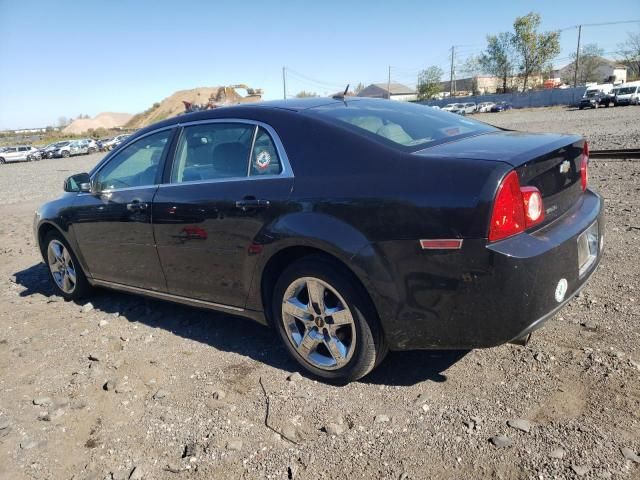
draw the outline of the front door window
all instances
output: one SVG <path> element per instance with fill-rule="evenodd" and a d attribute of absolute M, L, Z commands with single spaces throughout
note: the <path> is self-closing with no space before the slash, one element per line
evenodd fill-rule
<path fill-rule="evenodd" d="M 169 143 L 172 134 L 172 130 L 166 130 L 144 137 L 126 147 L 110 160 L 108 164 L 99 171 L 94 180 L 95 190 L 101 192 L 110 190 L 154 185 L 158 183 L 160 174 L 159 167 L 164 152 Z"/>

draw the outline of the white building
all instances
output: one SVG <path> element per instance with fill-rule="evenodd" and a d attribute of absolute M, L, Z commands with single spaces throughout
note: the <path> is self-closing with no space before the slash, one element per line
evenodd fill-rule
<path fill-rule="evenodd" d="M 396 83 L 380 83 L 369 85 L 358 93 L 357 97 L 384 98 L 388 98 L 397 101 L 410 101 L 417 100 L 417 92 L 413 89 L 402 84 Z"/>

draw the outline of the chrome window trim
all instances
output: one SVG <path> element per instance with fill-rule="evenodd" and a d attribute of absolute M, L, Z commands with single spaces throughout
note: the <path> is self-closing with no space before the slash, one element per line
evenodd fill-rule
<path fill-rule="evenodd" d="M 282 172 L 272 175 L 222 178 L 220 179 L 200 180 L 185 182 L 166 183 L 160 184 L 160 187 L 171 185 L 180 185 L 198 182 L 201 183 L 206 183 L 222 181 L 232 181 L 266 178 L 288 178 L 294 176 L 289 159 L 280 138 L 273 127 L 261 121 L 255 120 L 235 118 L 218 118 L 214 119 L 208 119 L 182 123 L 177 124 L 180 127 L 186 127 L 196 125 L 215 123 L 238 123 L 242 124 L 253 125 L 264 128 L 270 136 L 273 141 L 282 165 Z"/>
<path fill-rule="evenodd" d="M 159 185 L 178 185 L 196 183 L 208 183 L 214 180 L 224 180 L 226 178 L 216 179 L 193 180 L 189 181 L 175 182 L 171 180 L 176 166 L 176 161 L 179 149 L 184 138 L 185 132 L 184 128 L 181 128 L 179 134 L 176 144 L 176 146 L 173 157 L 169 177 L 169 181 Z M 204 122 L 190 122 L 187 124 L 180 124 L 181 127 L 196 125 L 203 123 L 235 123 L 243 125 L 252 126 L 253 128 L 251 145 L 247 159 L 247 176 L 250 170 L 251 160 L 255 139 L 257 135 L 258 126 L 252 123 L 245 122 L 219 121 L 214 122 L 212 121 L 208 121 Z M 245 177 L 228 177 L 228 179 L 244 179 Z"/>
<path fill-rule="evenodd" d="M 217 118 L 215 119 L 207 119 L 182 123 L 177 123 L 159 128 L 146 133 L 120 146 L 109 158 L 104 160 L 90 177 L 92 185 L 96 175 L 120 153 L 125 148 L 139 140 L 151 135 L 167 130 L 195 125 L 215 123 L 235 123 L 251 125 L 255 126 L 254 137 L 250 154 L 251 155 L 253 151 L 254 142 L 257 135 L 258 127 L 264 128 L 270 136 L 273 141 L 282 165 L 282 172 L 275 174 L 259 176 L 250 176 L 249 171 L 251 163 L 251 158 L 249 158 L 247 177 L 234 177 L 214 179 L 197 180 L 182 182 L 172 182 L 106 190 L 99 192 L 82 192 L 78 195 L 94 195 L 110 194 L 115 192 L 155 187 L 159 188 L 186 185 L 191 185 L 230 182 L 263 180 L 281 178 L 293 178 L 294 176 L 289 159 L 280 138 L 272 126 L 261 121 L 236 118 Z M 172 162 L 171 169 L 175 160 L 175 151 L 173 157 L 169 160 Z"/>

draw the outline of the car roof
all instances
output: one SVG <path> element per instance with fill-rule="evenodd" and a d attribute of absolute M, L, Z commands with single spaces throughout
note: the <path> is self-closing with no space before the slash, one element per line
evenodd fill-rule
<path fill-rule="evenodd" d="M 346 106 L 354 102 L 369 104 L 373 104 L 377 102 L 384 102 L 388 100 L 348 96 L 343 99 L 339 97 L 334 98 L 320 97 L 297 99 L 268 101 L 251 103 L 245 103 L 221 107 L 208 110 L 186 113 L 158 122 L 136 132 L 135 136 L 160 128 L 188 122 L 224 118 L 250 118 L 271 111 L 295 113 L 323 106 L 338 104 Z"/>

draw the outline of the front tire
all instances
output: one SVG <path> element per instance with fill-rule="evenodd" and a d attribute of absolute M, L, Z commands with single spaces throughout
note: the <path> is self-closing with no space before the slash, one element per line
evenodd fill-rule
<path fill-rule="evenodd" d="M 290 355 L 309 373 L 326 381 L 341 383 L 357 380 L 370 372 L 386 356 L 387 348 L 377 315 L 366 293 L 351 272 L 336 262 L 321 256 L 310 256 L 295 262 L 282 273 L 274 288 L 272 306 L 272 317 L 279 335 Z"/>
<path fill-rule="evenodd" d="M 0 157 L 0 165 L 1 165 L 6 163 L 4 158 Z"/>
<path fill-rule="evenodd" d="M 89 292 L 90 286 L 75 255 L 62 235 L 57 232 L 51 231 L 45 236 L 44 243 L 44 256 L 48 269 L 50 278 L 58 294 L 67 300 L 79 300 Z"/>

